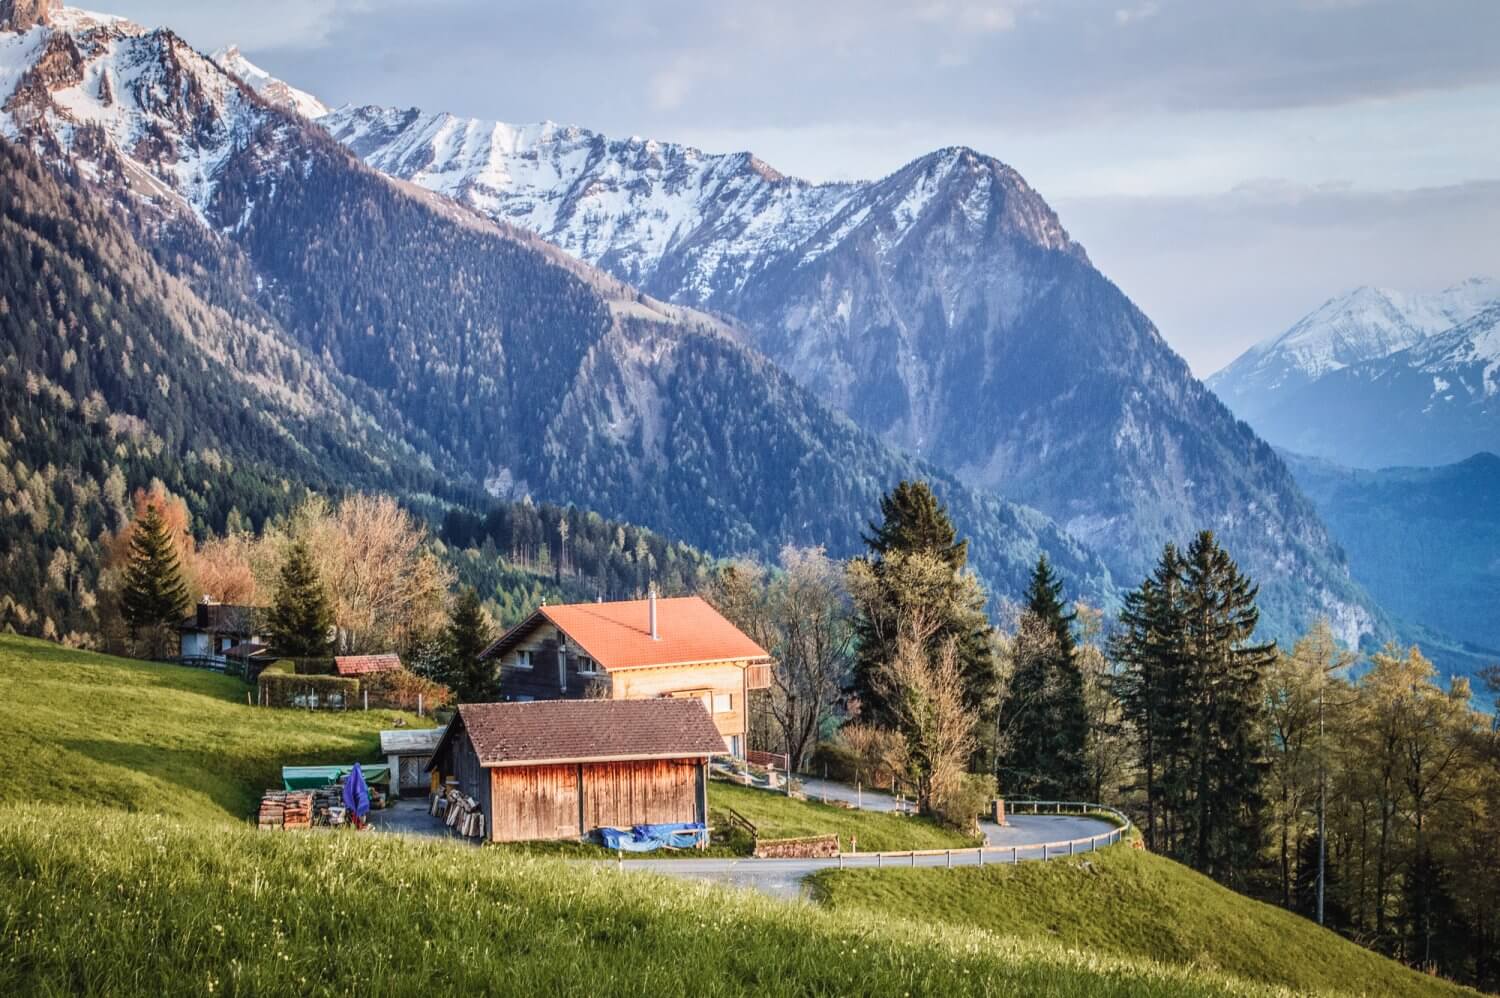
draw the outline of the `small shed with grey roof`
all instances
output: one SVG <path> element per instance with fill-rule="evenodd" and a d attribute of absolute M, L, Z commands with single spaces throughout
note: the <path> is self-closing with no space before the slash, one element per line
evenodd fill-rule
<path fill-rule="evenodd" d="M 445 731 L 444 727 L 422 729 L 403 728 L 380 731 L 381 753 L 387 757 L 392 782 L 392 793 L 414 795 L 425 793 L 429 789 L 428 764 Z"/>
<path fill-rule="evenodd" d="M 629 828 L 635 825 L 707 821 L 708 764 L 712 756 L 726 753 L 726 743 L 700 700 L 664 698 L 649 700 L 564 700 L 463 705 L 443 735 L 428 766 L 479 802 L 491 841 L 582 838 L 601 828 Z"/>

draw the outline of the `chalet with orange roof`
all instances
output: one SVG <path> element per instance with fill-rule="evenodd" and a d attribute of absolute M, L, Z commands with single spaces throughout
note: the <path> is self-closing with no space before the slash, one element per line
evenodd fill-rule
<path fill-rule="evenodd" d="M 484 650 L 480 659 L 495 662 L 502 698 L 508 701 L 575 699 L 637 700 L 664 697 L 696 698 L 702 702 L 733 755 L 744 755 L 749 691 L 770 687 L 770 659 L 768 653 L 699 597 L 659 598 L 653 594 L 644 600 L 542 606 Z"/>

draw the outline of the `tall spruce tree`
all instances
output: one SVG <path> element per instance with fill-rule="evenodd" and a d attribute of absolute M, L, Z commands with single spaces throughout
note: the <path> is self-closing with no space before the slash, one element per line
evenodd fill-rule
<path fill-rule="evenodd" d="M 1184 560 L 1185 648 L 1194 680 L 1188 688 L 1198 696 L 1193 712 L 1194 807 L 1189 811 L 1194 867 L 1225 884 L 1242 885 L 1256 862 L 1262 841 L 1262 781 L 1267 768 L 1262 737 L 1265 725 L 1264 677 L 1274 658 L 1274 644 L 1252 642 L 1260 615 L 1255 601 L 1259 589 L 1244 576 L 1211 531 L 1202 531 L 1191 541 Z"/>
<path fill-rule="evenodd" d="M 1274 645 L 1252 641 L 1258 623 L 1257 588 L 1243 575 L 1209 530 L 1197 534 L 1184 555 L 1168 544 L 1153 576 L 1127 597 L 1112 650 L 1122 669 L 1119 691 L 1125 713 L 1139 734 L 1142 768 L 1146 778 L 1148 842 L 1154 850 L 1170 855 L 1226 884 L 1241 885 L 1256 863 L 1262 838 L 1262 781 L 1266 768 L 1263 743 L 1265 717 L 1264 676 L 1274 657 Z"/>
<path fill-rule="evenodd" d="M 1174 854 L 1174 831 L 1181 825 L 1177 815 L 1185 789 L 1188 698 L 1185 694 L 1186 675 L 1183 652 L 1182 563 L 1176 546 L 1169 543 L 1164 549 L 1152 576 L 1124 597 L 1119 626 L 1111 642 L 1111 654 L 1121 669 L 1115 685 L 1125 719 L 1136 733 L 1146 800 L 1145 838 L 1152 851 Z"/>
<path fill-rule="evenodd" d="M 949 641 L 956 641 L 960 667 L 964 678 L 966 703 L 973 709 L 987 709 L 996 694 L 996 673 L 982 591 L 965 574 L 968 541 L 959 538 L 946 510 L 925 481 L 903 481 L 880 500 L 881 522 L 871 524 L 864 540 L 871 553 L 866 560 L 881 588 L 873 606 L 863 606 L 856 624 L 857 649 L 851 692 L 858 697 L 866 717 L 880 723 L 890 723 L 890 712 L 874 681 L 878 671 L 896 655 L 900 622 L 909 616 L 899 593 L 912 591 L 887 574 L 901 569 L 902 555 L 924 554 L 936 557 L 952 569 L 952 581 L 921 610 L 941 615 L 928 640 L 929 651 L 934 654 Z"/>
<path fill-rule="evenodd" d="M 1087 791 L 1086 751 L 1089 728 L 1082 673 L 1079 667 L 1073 625 L 1075 614 L 1065 610 L 1061 585 L 1044 554 L 1039 559 L 1026 594 L 1026 611 L 1042 629 L 1048 640 L 1041 646 L 1019 655 L 1004 710 L 1014 715 L 1008 719 L 1009 747 L 1001 766 L 1001 782 L 1007 793 L 1050 799 L 1077 799 Z M 1028 640 L 1025 635 L 1018 635 L 1018 641 Z"/>
<path fill-rule="evenodd" d="M 155 502 L 149 504 L 132 531 L 129 558 L 125 569 L 122 599 L 122 614 L 130 629 L 132 641 L 145 635 L 150 656 L 161 657 L 165 647 L 165 628 L 183 618 L 190 600 L 177 551 L 166 522 Z"/>
<path fill-rule="evenodd" d="M 493 629 L 474 588 L 466 585 L 455 602 L 445 636 L 447 667 L 445 680 L 461 703 L 487 702 L 496 699 L 499 691 L 493 663 L 481 661 L 479 656 L 493 640 Z"/>
<path fill-rule="evenodd" d="M 318 574 L 307 543 L 297 540 L 289 547 L 279 573 L 277 587 L 267 617 L 267 631 L 276 654 L 292 658 L 321 658 L 329 656 L 334 648 L 332 635 L 334 620 L 327 590 Z"/>

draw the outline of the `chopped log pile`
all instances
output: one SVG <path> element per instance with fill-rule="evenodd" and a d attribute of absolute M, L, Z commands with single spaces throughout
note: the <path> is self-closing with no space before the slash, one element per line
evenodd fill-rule
<path fill-rule="evenodd" d="M 268 790 L 264 792 L 259 810 L 257 825 L 262 830 L 304 829 L 316 826 L 343 825 L 348 818 L 342 799 L 342 787 L 337 784 L 329 784 L 315 789 L 294 791 Z M 370 793 L 372 810 L 384 807 L 384 795 L 372 789 Z"/>
<path fill-rule="evenodd" d="M 447 826 L 461 836 L 472 838 L 483 838 L 485 834 L 485 819 L 479 808 L 478 802 L 455 787 L 450 787 L 433 797 L 431 808 L 432 815 L 443 818 Z"/>
<path fill-rule="evenodd" d="M 263 795 L 258 816 L 258 828 L 263 830 L 306 829 L 311 827 L 314 803 L 313 791 L 268 791 Z"/>

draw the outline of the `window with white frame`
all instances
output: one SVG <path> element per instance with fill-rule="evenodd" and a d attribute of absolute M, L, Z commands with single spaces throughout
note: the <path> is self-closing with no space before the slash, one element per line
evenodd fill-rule
<path fill-rule="evenodd" d="M 532 650 L 521 649 L 516 652 L 515 668 L 525 670 L 529 670 L 533 668 Z"/>
<path fill-rule="evenodd" d="M 732 711 L 733 707 L 733 695 L 730 693 L 714 693 L 712 701 L 712 709 L 713 713 L 726 713 Z"/>

